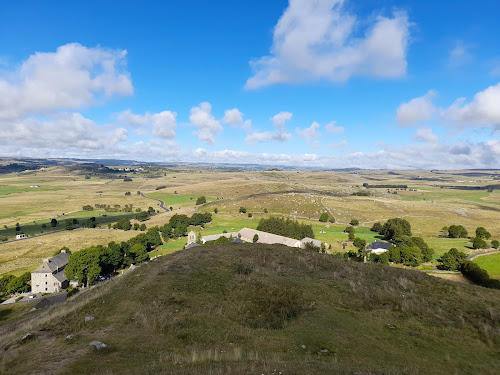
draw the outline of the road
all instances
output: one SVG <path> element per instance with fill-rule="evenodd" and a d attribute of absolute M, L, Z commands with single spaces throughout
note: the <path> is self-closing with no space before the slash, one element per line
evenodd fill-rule
<path fill-rule="evenodd" d="M 169 209 L 168 209 L 164 206 L 165 202 L 159 199 L 157 199 L 145 196 L 142 192 L 139 192 L 140 195 L 144 198 L 160 202 L 160 208 L 161 208 L 166 211 L 164 212 L 169 212 Z"/>
<path fill-rule="evenodd" d="M 500 251 L 500 250 L 494 250 L 496 251 L 491 251 L 479 254 L 472 255 L 467 257 L 468 258 L 466 259 L 471 261 L 477 258 L 478 257 L 492 254 L 499 253 Z"/>

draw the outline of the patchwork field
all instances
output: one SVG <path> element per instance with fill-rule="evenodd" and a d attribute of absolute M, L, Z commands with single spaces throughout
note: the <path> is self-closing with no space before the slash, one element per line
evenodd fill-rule
<path fill-rule="evenodd" d="M 20 223 L 22 233 L 29 235 L 51 231 L 50 220 L 55 217 L 62 226 L 67 219 L 84 220 L 93 216 L 105 229 L 108 222 L 124 217 L 133 218 L 137 209 L 146 210 L 150 207 L 160 212 L 145 223 L 148 227 L 164 225 L 174 213 L 191 215 L 195 212 L 218 212 L 204 229 L 193 228 L 202 235 L 233 231 L 246 227 L 256 228 L 260 219 L 272 215 L 283 215 L 312 225 L 317 238 L 332 245 L 331 252 L 348 251 L 353 247 L 342 248 L 341 242 L 348 239 L 343 231 L 352 219 L 360 220 L 355 234 L 369 242 L 381 237 L 368 229 L 376 222 L 402 216 L 411 223 L 414 235 L 423 237 L 435 251 L 434 260 L 453 247 L 465 252 L 472 252 L 470 240 L 443 238 L 442 228 L 454 224 L 464 226 L 472 237 L 477 226 L 484 226 L 492 235 L 492 239 L 500 239 L 500 190 L 486 187 L 498 185 L 500 178 L 498 171 L 386 171 L 373 170 L 331 171 L 280 171 L 207 170 L 192 168 L 146 167 L 133 171 L 111 166 L 103 172 L 99 168 L 74 166 L 70 167 L 49 167 L 25 173 L 0 175 L 0 237 L 15 238 L 15 224 Z M 137 233 L 120 231 L 95 231 L 65 232 L 47 235 L 40 240 L 33 239 L 0 245 L 0 273 L 30 269 L 44 257 L 64 245 L 76 250 L 92 244 L 105 244 L 113 240 L 117 241 L 126 240 Z M 182 248 L 185 243 L 184 239 L 168 242 L 159 249 L 158 254 L 165 254 Z M 107 212 L 100 208 L 93 211 L 83 211 L 83 205 L 118 207 L 118 212 Z M 165 202 L 165 208 L 173 207 L 173 212 L 160 211 L 159 202 L 149 198 L 159 199 Z M 196 199 L 202 195 L 207 196 L 207 205 L 195 206 Z M 328 213 L 331 222 L 321 223 L 317 220 L 322 213 Z M 122 212 L 125 205 L 133 207 L 132 212 Z M 239 213 L 240 207 L 244 207 L 248 213 Z M 37 247 L 39 241 L 46 243 Z M 29 188 L 38 184 L 40 188 Z"/>

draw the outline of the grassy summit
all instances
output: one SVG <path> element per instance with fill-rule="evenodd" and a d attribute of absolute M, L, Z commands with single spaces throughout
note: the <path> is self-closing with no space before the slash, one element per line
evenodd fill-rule
<path fill-rule="evenodd" d="M 282 246 L 238 244 L 196 248 L 165 256 L 140 267 L 122 277 L 77 295 L 65 304 L 23 316 L 23 325 L 10 323 L 0 327 L 1 362 L 0 373 L 19 374 L 32 373 L 59 374 L 344 374 L 495 374 L 500 366 L 500 291 L 436 279 L 421 273 L 374 264 L 358 264 L 335 257 Z M 108 348 L 98 351 L 87 345 L 95 339 L 107 344 Z M 18 340 L 28 332 L 34 333 L 33 340 Z M 96 317 L 93 321 L 84 322 L 86 316 Z M 70 334 L 76 334 L 72 341 L 64 338 Z"/>

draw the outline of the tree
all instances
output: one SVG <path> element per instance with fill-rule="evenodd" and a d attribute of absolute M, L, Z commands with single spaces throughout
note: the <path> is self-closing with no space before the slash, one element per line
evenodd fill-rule
<path fill-rule="evenodd" d="M 15 228 L 16 232 L 20 232 L 21 230 L 20 224 L 18 223 L 16 223 L 16 227 Z"/>
<path fill-rule="evenodd" d="M 495 240 L 491 241 L 491 246 L 496 249 L 498 249 L 500 245 L 500 244 L 498 240 Z"/>
<path fill-rule="evenodd" d="M 19 293 L 28 291 L 32 288 L 30 286 L 31 277 L 31 273 L 29 272 L 25 272 L 25 273 L 18 277 L 11 279 L 7 286 L 7 293 L 11 294 L 15 293 Z"/>
<path fill-rule="evenodd" d="M 475 237 L 473 241 L 473 248 L 476 249 L 482 249 L 487 248 L 487 244 L 486 243 L 483 239 L 479 237 Z"/>
<path fill-rule="evenodd" d="M 448 252 L 444 253 L 438 260 L 439 263 L 438 268 L 443 270 L 447 270 L 456 271 L 460 270 L 463 264 L 467 260 L 467 255 L 463 252 L 458 251 L 456 248 L 451 248 Z"/>
<path fill-rule="evenodd" d="M 329 217 L 328 213 L 322 213 L 319 219 L 320 222 L 327 222 Z"/>
<path fill-rule="evenodd" d="M 453 238 L 466 238 L 468 235 L 468 233 L 466 229 L 461 225 L 451 225 L 448 229 L 448 237 Z"/>
<path fill-rule="evenodd" d="M 139 228 L 139 223 L 134 223 L 133 226 L 133 230 L 137 231 Z"/>
<path fill-rule="evenodd" d="M 51 227 L 55 228 L 56 226 L 57 228 L 58 222 L 55 218 L 54 218 L 52 219 L 51 220 Z"/>
<path fill-rule="evenodd" d="M 401 259 L 401 263 L 402 263 L 407 266 L 416 267 L 421 264 L 422 260 L 422 254 L 419 248 L 415 247 L 404 247 L 400 249 Z"/>
<path fill-rule="evenodd" d="M 81 284 L 88 286 L 93 284 L 102 271 L 101 264 L 101 254 L 104 248 L 101 246 L 93 246 L 81 250 L 70 255 L 68 262 L 68 264 L 65 269 L 65 274 L 68 279 L 72 280 L 76 280 Z"/>
<path fill-rule="evenodd" d="M 351 233 L 355 234 L 355 228 L 351 226 L 347 227 L 344 230 L 345 233 Z"/>
<path fill-rule="evenodd" d="M 198 197 L 196 201 L 196 205 L 200 205 L 206 203 L 206 198 L 205 196 L 202 196 Z"/>
<path fill-rule="evenodd" d="M 146 247 L 142 244 L 134 244 L 130 249 L 128 256 L 130 259 L 130 264 L 134 264 L 143 262 L 149 258 Z"/>
<path fill-rule="evenodd" d="M 380 222 L 376 222 L 376 224 L 375 222 L 370 230 L 371 230 L 371 231 L 379 233 L 382 229 L 382 224 Z"/>
<path fill-rule="evenodd" d="M 150 217 L 149 213 L 147 211 L 143 211 L 136 214 L 135 219 L 139 221 L 145 221 L 149 219 Z"/>
<path fill-rule="evenodd" d="M 248 217 L 251 218 L 253 217 L 253 214 L 252 213 L 248 213 Z"/>
<path fill-rule="evenodd" d="M 488 239 L 492 236 L 491 235 L 484 227 L 478 227 L 476 230 L 476 238 L 487 239 Z"/>
<path fill-rule="evenodd" d="M 218 212 L 218 208 L 214 208 L 214 213 L 217 214 Z"/>
<path fill-rule="evenodd" d="M 123 218 L 119 220 L 113 225 L 114 230 L 115 229 L 119 229 L 127 231 L 131 229 L 132 227 L 132 225 L 129 219 Z"/>
<path fill-rule="evenodd" d="M 383 226 L 379 234 L 383 235 L 385 240 L 391 240 L 397 237 L 400 237 L 404 235 L 411 236 L 411 227 L 410 223 L 406 220 L 401 218 L 394 218 L 388 220 Z"/>
<path fill-rule="evenodd" d="M 68 219 L 65 224 L 66 226 L 66 230 L 73 230 L 74 228 L 73 223 L 72 221 Z"/>
<path fill-rule="evenodd" d="M 257 243 L 259 239 L 258 233 L 257 235 L 256 233 L 253 237 L 253 243 Z"/>
<path fill-rule="evenodd" d="M 264 208 L 263 212 L 267 214 L 268 213 L 268 209 L 266 208 Z"/>
<path fill-rule="evenodd" d="M 139 230 L 141 231 L 145 231 L 146 230 L 146 226 L 144 223 L 140 225 Z"/>
<path fill-rule="evenodd" d="M 353 232 L 349 232 L 348 236 L 348 240 L 351 241 L 353 241 L 355 238 L 355 234 Z"/>
<path fill-rule="evenodd" d="M 239 213 L 246 213 L 247 212 L 246 208 L 242 207 L 239 208 Z"/>
<path fill-rule="evenodd" d="M 353 226 L 358 226 L 359 224 L 359 220 L 355 219 L 353 219 L 350 221 L 350 225 Z"/>
<path fill-rule="evenodd" d="M 150 206 L 149 208 L 148 206 L 148 212 L 151 216 L 152 215 L 155 213 L 155 209 L 154 208 Z"/>

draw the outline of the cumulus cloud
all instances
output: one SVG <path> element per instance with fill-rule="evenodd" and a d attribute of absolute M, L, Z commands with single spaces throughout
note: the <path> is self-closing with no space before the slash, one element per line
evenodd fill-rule
<path fill-rule="evenodd" d="M 135 114 L 129 109 L 121 112 L 116 115 L 118 123 L 125 124 L 131 126 L 138 127 L 147 125 L 151 124 L 152 118 L 151 114 L 147 112 L 147 113 L 143 115 Z"/>
<path fill-rule="evenodd" d="M 325 126 L 325 127 L 327 131 L 328 132 L 332 134 L 341 134 L 345 131 L 344 127 L 338 126 L 336 126 L 336 121 L 334 121 L 329 123 Z"/>
<path fill-rule="evenodd" d="M 242 113 L 236 108 L 228 110 L 227 111 L 226 109 L 224 117 L 222 121 L 223 123 L 233 125 L 237 125 L 243 122 L 243 113 Z"/>
<path fill-rule="evenodd" d="M 219 133 L 223 130 L 221 123 L 217 120 L 214 117 L 211 113 L 211 104 L 207 102 L 203 102 L 197 107 L 191 108 L 190 115 L 189 119 L 192 125 L 198 128 L 197 134 L 199 139 L 205 143 L 210 144 L 215 144 L 214 136 Z"/>
<path fill-rule="evenodd" d="M 412 139 L 413 140 L 419 142 L 435 143 L 438 142 L 439 138 L 436 134 L 433 133 L 431 128 L 425 127 L 418 129 Z"/>
<path fill-rule="evenodd" d="M 129 95 L 133 93 L 133 89 L 129 74 L 124 68 L 127 51 L 123 50 L 110 50 L 99 47 L 89 48 L 76 43 L 72 43 L 61 46 L 54 52 L 37 52 L 22 63 L 19 69 L 6 75 L 0 76 L 0 120 L 14 120 L 30 115 L 44 115 L 60 110 L 73 110 L 81 108 L 111 97 L 115 94 L 122 95 Z"/>
<path fill-rule="evenodd" d="M 319 148 L 320 144 L 318 143 L 320 142 L 314 139 L 321 137 L 321 133 L 317 130 L 320 126 L 317 122 L 313 122 L 310 127 L 302 129 L 298 128 L 296 128 L 296 132 L 298 136 L 304 138 L 305 141 L 313 147 L 315 148 Z"/>
<path fill-rule="evenodd" d="M 436 91 L 430 90 L 423 96 L 415 98 L 406 103 L 401 104 L 397 110 L 397 114 L 396 119 L 400 126 L 409 126 L 417 124 L 422 122 L 431 120 L 436 112 L 436 108 L 431 100 L 436 96 Z"/>
<path fill-rule="evenodd" d="M 169 111 L 163 111 L 152 116 L 152 127 L 153 135 L 162 138 L 167 139 L 171 139 L 175 138 L 177 125 L 176 119 L 177 113 Z"/>
<path fill-rule="evenodd" d="M 254 89 L 275 84 L 310 81 L 322 79 L 335 82 L 345 81 L 354 76 L 360 75 L 381 78 L 391 78 L 405 76 L 407 65 L 406 57 L 410 25 L 406 13 L 396 11 L 391 18 L 379 16 L 371 25 L 368 20 L 358 20 L 355 15 L 349 13 L 343 9 L 344 0 L 289 0 L 289 5 L 280 18 L 274 29 L 273 43 L 270 54 L 250 63 L 255 73 L 246 83 L 246 89 Z M 365 23 L 370 25 L 360 35 L 359 30 Z"/>
<path fill-rule="evenodd" d="M 473 99 L 469 102 L 464 98 L 459 98 L 449 107 L 441 111 L 441 115 L 443 119 L 452 125 L 459 127 L 475 126 L 484 127 L 493 126 L 500 127 L 500 83 L 497 84 L 475 94 Z"/>
<path fill-rule="evenodd" d="M 79 113 L 59 113 L 53 115 L 46 119 L 40 120 L 29 118 L 6 122 L 0 122 L 0 145 L 6 145 L 11 147 L 36 149 L 40 148 L 66 150 L 70 149 L 77 150 L 99 150 L 109 146 L 113 146 L 128 139 L 128 131 L 123 128 L 109 128 L 97 125 L 94 121 L 86 118 Z"/>
<path fill-rule="evenodd" d="M 292 134 L 288 133 L 285 126 L 286 122 L 292 118 L 293 114 L 289 112 L 280 112 L 271 119 L 273 123 L 274 128 L 274 132 L 267 131 L 265 132 L 252 132 L 246 136 L 245 141 L 248 143 L 264 142 L 273 141 L 283 142 L 292 139 Z"/>

